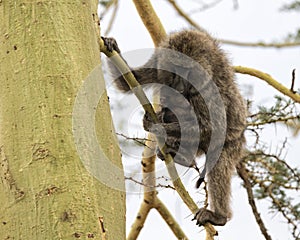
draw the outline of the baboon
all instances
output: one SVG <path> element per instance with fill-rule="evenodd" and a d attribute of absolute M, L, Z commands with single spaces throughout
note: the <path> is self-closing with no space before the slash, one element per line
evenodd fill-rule
<path fill-rule="evenodd" d="M 171 34 L 161 43 L 147 63 L 141 67 L 132 69 L 132 73 L 142 86 L 153 84 L 159 84 L 160 102 L 161 108 L 157 114 L 160 124 L 154 124 L 150 116 L 146 113 L 143 120 L 144 129 L 164 138 L 167 148 L 166 152 L 172 155 L 176 163 L 189 167 L 196 167 L 195 158 L 205 153 L 206 163 L 197 183 L 198 187 L 206 175 L 208 186 L 210 209 L 200 208 L 194 218 L 199 226 L 209 222 L 214 225 L 224 226 L 232 215 L 230 206 L 231 188 L 231 180 L 236 165 L 242 156 L 245 142 L 244 131 L 246 124 L 246 106 L 234 80 L 234 72 L 226 55 L 219 47 L 218 42 L 205 31 L 184 30 Z M 130 90 L 125 80 L 113 64 L 109 62 L 109 67 L 117 87 L 125 92 Z M 120 51 L 116 42 L 113 38 L 103 38 L 105 46 L 111 51 L 116 50 L 120 55 Z M 163 159 L 163 155 L 158 150 L 157 154 L 159 158 Z"/>

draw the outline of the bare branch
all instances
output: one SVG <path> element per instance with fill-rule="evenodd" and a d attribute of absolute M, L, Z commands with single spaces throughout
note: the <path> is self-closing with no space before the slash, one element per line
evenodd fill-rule
<path fill-rule="evenodd" d="M 240 162 L 237 167 L 237 172 L 239 176 L 240 176 L 244 183 L 244 188 L 245 186 L 248 196 L 248 201 L 250 205 L 255 218 L 258 225 L 259 225 L 261 232 L 264 236 L 266 240 L 272 240 L 272 239 L 268 233 L 264 223 L 256 206 L 256 204 L 254 200 L 254 195 L 252 190 L 252 186 L 249 180 L 249 177 L 246 169 L 243 163 L 241 162 Z"/>
<path fill-rule="evenodd" d="M 146 138 L 130 137 L 127 136 L 121 133 L 116 133 L 116 135 L 120 136 L 126 139 L 127 140 L 131 140 L 137 143 L 138 144 L 143 146 L 148 147 L 145 142 L 147 141 L 151 141 L 150 140 Z"/>
<path fill-rule="evenodd" d="M 155 12 L 150 1 L 149 0 L 145 0 L 141 1 L 142 0 L 133 0 L 133 1 L 138 12 L 140 17 L 148 31 L 156 47 L 164 39 L 165 39 L 167 34 L 166 33 L 162 24 L 161 23 L 159 18 Z"/>
<path fill-rule="evenodd" d="M 156 183 L 155 172 L 155 160 L 156 158 L 154 152 L 155 146 L 154 137 L 152 134 L 148 134 L 149 141 L 146 141 L 147 148 L 144 148 L 143 156 L 147 156 L 142 158 L 143 174 L 144 198 L 141 204 L 139 211 L 135 220 L 128 235 L 127 240 L 136 240 L 141 231 L 143 227 L 147 217 L 150 211 L 154 206 L 157 196 L 155 187 Z"/>
<path fill-rule="evenodd" d="M 119 5 L 119 0 L 114 0 L 113 3 L 114 7 L 112 15 L 109 21 L 108 26 L 104 34 L 104 35 L 108 35 L 112 28 L 113 24 L 115 21 Z"/>
<path fill-rule="evenodd" d="M 152 207 L 152 206 L 147 203 L 148 202 L 143 201 L 141 204 L 141 205 L 135 220 L 131 227 L 131 230 L 128 235 L 126 239 L 127 240 L 136 240 L 140 232 L 143 227 L 147 217 Z"/>
<path fill-rule="evenodd" d="M 294 47 L 298 47 L 300 46 L 300 42 L 292 42 L 274 43 L 256 42 L 257 43 L 249 42 L 243 42 L 228 40 L 223 39 L 219 39 L 220 42 L 224 44 L 231 45 L 239 46 L 244 47 L 256 47 L 273 48 L 281 48 Z"/>
<path fill-rule="evenodd" d="M 202 29 L 197 23 L 188 16 L 188 14 L 183 11 L 176 2 L 175 0 L 168 0 L 168 2 L 172 5 L 179 15 L 185 19 L 189 24 L 199 30 L 200 29 Z"/>
<path fill-rule="evenodd" d="M 300 94 L 291 92 L 290 89 L 289 89 L 277 81 L 268 74 L 252 68 L 245 67 L 239 66 L 235 66 L 234 69 L 236 73 L 246 74 L 257 77 L 258 78 L 263 80 L 276 89 L 280 92 L 294 100 L 296 102 L 300 103 Z"/>
<path fill-rule="evenodd" d="M 224 44 L 239 46 L 248 47 L 256 47 L 275 48 L 294 47 L 298 47 L 300 46 L 300 42 L 294 42 L 274 43 L 269 43 L 259 42 L 255 43 L 247 42 L 243 42 L 228 40 L 223 39 L 219 39 L 220 42 Z M 189 24 L 199 30 L 203 29 L 195 22 L 195 21 L 191 19 L 189 15 L 183 11 L 183 9 L 179 7 L 175 0 L 168 0 L 171 5 L 172 5 L 179 15 L 185 19 Z"/>
<path fill-rule="evenodd" d="M 224 0 L 215 0 L 214 2 L 208 3 L 204 3 L 203 2 L 202 7 L 199 8 L 189 12 L 190 15 L 196 13 L 205 11 L 211 8 L 213 8 L 217 5 L 223 1 Z"/>
<path fill-rule="evenodd" d="M 180 226 L 173 217 L 161 200 L 157 198 L 156 201 L 155 205 L 155 209 L 157 210 L 168 225 L 173 232 L 177 239 L 186 240 L 188 240 L 187 236 L 185 235 Z"/>
<path fill-rule="evenodd" d="M 160 184 L 160 183 L 153 186 L 154 185 L 148 186 L 146 186 L 145 183 L 137 180 L 132 177 L 125 177 L 125 180 L 129 180 L 133 182 L 142 186 L 144 186 L 154 188 L 168 188 L 174 190 L 176 189 L 173 186 L 169 185 Z"/>
<path fill-rule="evenodd" d="M 280 117 L 276 119 L 272 119 L 258 122 L 248 122 L 247 125 L 250 126 L 256 127 L 261 126 L 266 124 L 279 123 L 277 122 L 286 123 L 287 121 L 296 120 L 300 120 L 300 116 L 298 115 L 296 116 Z"/>

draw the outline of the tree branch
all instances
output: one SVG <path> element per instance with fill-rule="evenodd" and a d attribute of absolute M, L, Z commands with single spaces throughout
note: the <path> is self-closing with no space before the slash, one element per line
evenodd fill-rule
<path fill-rule="evenodd" d="M 178 4 L 177 4 L 175 0 L 168 0 L 168 2 L 172 5 L 179 15 L 185 19 L 189 24 L 199 30 L 203 29 L 194 21 L 194 20 L 190 18 L 188 14 L 184 12 L 182 8 L 180 8 Z"/>
<path fill-rule="evenodd" d="M 272 239 L 268 233 L 263 221 L 260 216 L 260 213 L 259 213 L 254 200 L 254 196 L 252 190 L 252 188 L 247 171 L 243 163 L 241 162 L 240 162 L 237 167 L 237 172 L 239 176 L 240 176 L 244 183 L 244 186 L 246 189 L 248 197 L 248 201 L 252 209 L 252 211 L 255 217 L 256 221 L 260 228 L 261 232 L 264 236 L 266 240 L 272 240 Z"/>
<path fill-rule="evenodd" d="M 154 206 L 157 196 L 156 188 L 155 187 L 156 183 L 155 172 L 155 160 L 156 158 L 155 153 L 156 141 L 153 134 L 148 134 L 148 138 L 149 140 L 144 143 L 148 146 L 144 148 L 142 162 L 144 189 L 144 198 L 142 203 L 138 214 L 131 228 L 131 230 L 126 240 L 135 240 L 138 236 L 150 211 Z"/>
<path fill-rule="evenodd" d="M 281 48 L 294 47 L 298 47 L 300 46 L 300 42 L 290 42 L 274 43 L 256 42 L 257 43 L 249 42 L 243 42 L 228 40 L 223 39 L 219 39 L 220 42 L 224 44 L 231 45 L 239 46 L 244 47 L 256 47 L 273 48 Z"/>
<path fill-rule="evenodd" d="M 156 189 L 159 188 L 164 188 L 169 189 L 176 190 L 173 186 L 169 185 L 159 184 L 161 183 L 154 185 L 156 186 L 152 186 L 150 187 L 155 187 Z M 141 181 L 139 181 L 131 177 L 125 177 L 125 180 L 129 180 L 139 185 L 144 186 L 145 186 L 145 183 Z"/>
<path fill-rule="evenodd" d="M 277 123 L 279 122 L 287 124 L 286 123 L 289 121 L 300 120 L 300 115 L 298 116 L 292 116 L 284 117 L 280 117 L 276 119 L 264 120 L 265 121 L 252 122 L 248 122 L 247 124 L 248 126 L 257 127 L 268 124 Z"/>
<path fill-rule="evenodd" d="M 115 5 L 114 6 L 114 7 L 112 15 L 109 21 L 108 26 L 104 34 L 104 35 L 108 35 L 112 28 L 113 24 L 115 21 L 119 5 L 119 0 L 114 0 L 113 2 L 112 0 L 112 5 L 109 6 Z"/>
<path fill-rule="evenodd" d="M 152 208 L 152 206 L 147 203 L 144 200 L 141 204 L 139 211 L 134 222 L 131 227 L 131 229 L 126 239 L 127 240 L 136 240 L 140 232 L 143 227 L 147 217 L 149 213 Z"/>
<path fill-rule="evenodd" d="M 160 214 L 164 220 L 169 226 L 172 231 L 177 238 L 183 240 L 188 240 L 187 236 L 185 235 L 180 226 L 176 221 L 163 203 L 159 198 L 156 198 L 155 208 Z"/>
<path fill-rule="evenodd" d="M 154 10 L 150 1 L 146 0 L 133 0 L 133 1 L 138 12 L 140 17 L 148 31 L 155 45 L 156 46 L 165 39 L 167 35 L 161 22 L 159 18 Z"/>
<path fill-rule="evenodd" d="M 228 40 L 223 39 L 219 39 L 220 42 L 224 44 L 239 46 L 248 47 L 256 47 L 275 48 L 292 47 L 296 47 L 300 46 L 300 42 L 294 42 L 274 43 L 269 43 L 259 42 L 255 43 L 247 42 L 243 42 Z M 179 15 L 185 19 L 189 24 L 199 30 L 203 29 L 192 19 L 191 19 L 189 15 L 183 11 L 183 9 L 179 7 L 175 0 L 168 0 L 168 2 L 172 5 Z"/>
<path fill-rule="evenodd" d="M 296 102 L 300 103 L 300 94 L 296 93 L 295 93 L 277 81 L 268 74 L 252 68 L 245 67 L 239 66 L 235 66 L 234 69 L 236 73 L 244 74 L 248 74 L 249 75 L 254 76 L 263 80 L 276 89 L 280 92 L 289 97 Z"/>

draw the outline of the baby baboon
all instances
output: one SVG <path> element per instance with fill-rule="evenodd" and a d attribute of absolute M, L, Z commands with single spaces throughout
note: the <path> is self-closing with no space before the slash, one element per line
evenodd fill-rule
<path fill-rule="evenodd" d="M 210 210 L 202 208 L 196 213 L 194 218 L 199 226 L 208 222 L 214 225 L 224 225 L 231 216 L 230 202 L 231 190 L 231 179 L 236 165 L 242 156 L 245 141 L 244 134 L 246 123 L 246 106 L 234 80 L 234 72 L 226 56 L 219 47 L 217 41 L 204 31 L 185 30 L 168 35 L 167 39 L 161 43 L 147 63 L 143 66 L 132 70 L 132 72 L 141 85 L 154 83 L 159 84 L 161 110 L 157 113 L 160 124 L 154 124 L 150 116 L 145 114 L 143 122 L 145 130 L 152 132 L 157 135 L 165 137 L 166 151 L 172 155 L 176 163 L 189 167 L 196 167 L 195 158 L 202 154 L 206 155 L 206 162 L 197 184 L 199 186 L 206 175 L 208 183 L 208 188 L 210 203 Z M 110 63 L 110 68 L 118 88 L 123 91 L 129 91 L 129 87 L 117 69 Z M 119 49 L 115 40 L 111 38 L 103 38 L 105 44 L 110 51 L 115 50 L 120 53 Z M 163 159 L 162 154 L 158 151 L 158 157 Z"/>

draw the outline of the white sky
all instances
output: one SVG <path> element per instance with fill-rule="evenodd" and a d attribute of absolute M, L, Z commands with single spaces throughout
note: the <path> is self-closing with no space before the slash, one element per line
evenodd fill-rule
<path fill-rule="evenodd" d="M 192 15 L 193 19 L 200 25 L 210 32 L 213 36 L 225 39 L 249 42 L 264 41 L 268 42 L 280 39 L 300 26 L 299 21 L 299 13 L 293 13 L 279 12 L 278 10 L 286 1 L 272 1 L 262 0 L 240 1 L 238 10 L 233 10 L 233 1 L 223 0 L 220 4 L 209 10 Z M 253 67 L 268 73 L 283 84 L 289 87 L 291 83 L 291 71 L 296 67 L 296 88 L 300 88 L 300 47 L 283 49 L 246 48 L 224 45 L 223 47 L 229 55 L 234 65 Z M 141 21 L 132 2 L 128 0 L 119 0 L 120 4 L 116 20 L 112 30 L 109 35 L 117 39 L 120 48 L 124 52 L 142 48 L 154 47 L 150 37 Z M 263 238 L 256 223 L 248 203 L 245 191 L 241 186 L 241 181 L 235 176 L 232 187 L 233 193 L 232 205 L 234 213 L 234 218 L 223 227 L 219 227 L 219 239 L 237 240 L 242 239 L 247 240 L 254 239 L 259 240 Z M 159 192 L 159 197 L 165 202 L 182 227 L 189 239 L 205 239 L 201 228 L 196 227 L 195 223 L 191 221 L 190 213 L 174 191 L 164 190 Z M 275 150 L 277 145 L 277 139 L 284 140 L 285 136 L 289 137 L 289 146 L 287 158 L 291 162 L 300 166 L 298 157 L 300 153 L 298 145 L 299 139 L 290 138 L 291 134 L 287 129 L 279 127 L 275 128 L 271 126 L 264 136 L 264 141 L 272 146 L 271 150 Z M 176 239 L 157 212 L 153 210 L 149 216 L 139 238 L 143 240 L 162 239 Z M 275 240 L 283 239 L 287 240 L 292 239 L 288 233 L 288 226 L 279 215 L 268 214 L 268 204 L 262 201 L 257 203 L 270 235 Z M 169 4 L 163 0 L 154 0 L 153 5 L 167 32 L 179 30 L 189 25 L 174 12 Z M 256 104 L 272 103 L 272 96 L 279 93 L 264 82 L 258 79 L 237 74 L 239 85 L 248 84 L 253 85 L 253 98 Z M 136 216 L 142 197 L 142 193 L 138 194 L 128 194 L 127 207 L 127 229 L 129 229 Z M 186 9 L 193 10 L 196 0 L 178 0 L 178 3 Z M 187 176 L 185 182 L 190 184 L 187 188 L 197 200 L 197 191 L 193 188 L 194 182 Z M 109 19 L 108 14 L 101 23 L 102 33 L 105 32 Z"/>

